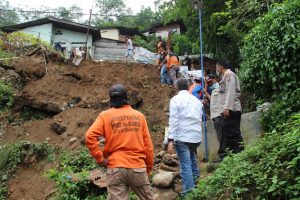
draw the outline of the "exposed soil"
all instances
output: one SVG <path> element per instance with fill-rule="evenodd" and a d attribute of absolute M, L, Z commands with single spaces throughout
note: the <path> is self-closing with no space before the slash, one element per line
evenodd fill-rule
<path fill-rule="evenodd" d="M 17 172 L 14 177 L 10 179 L 9 188 L 8 199 L 13 200 L 43 200 L 50 199 L 46 197 L 50 197 L 54 190 L 54 183 L 49 181 L 44 175 L 48 170 L 55 168 L 55 164 L 46 161 L 42 161 L 28 166 L 23 166 L 25 165 L 20 166 Z"/>
<path fill-rule="evenodd" d="M 33 120 L 16 124 L 12 123 L 7 125 L 4 131 L 4 134 L 0 136 L 0 143 L 14 143 L 25 140 L 35 142 L 49 141 L 50 144 L 69 149 L 75 149 L 84 145 L 84 135 L 87 130 L 101 111 L 109 108 L 109 102 L 108 91 L 109 87 L 116 83 L 121 83 L 125 85 L 129 93 L 130 99 L 130 103 L 135 106 L 146 116 L 156 152 L 160 151 L 164 135 L 164 128 L 167 124 L 167 116 L 165 112 L 168 107 L 169 100 L 175 93 L 175 89 L 161 86 L 159 82 L 159 74 L 155 66 L 144 64 L 128 63 L 118 63 L 85 61 L 78 67 L 51 62 L 47 64 L 47 75 L 45 72 L 45 67 L 43 61 L 30 58 L 22 58 L 15 63 L 16 66 L 15 71 L 21 75 L 24 79 L 25 84 L 22 89 L 16 94 L 15 109 L 17 113 L 20 107 L 24 105 L 51 111 L 57 113 L 54 117 L 50 117 L 42 120 Z M 43 173 L 53 166 L 42 162 L 30 167 L 20 166 L 17 175 L 10 181 L 9 188 L 9 199 L 43 199 L 53 188 L 53 183 L 45 180 Z M 56 133 L 52 127 L 55 122 L 55 125 L 63 128 L 61 133 Z M 76 140 L 71 142 L 71 138 L 76 138 Z M 22 68 L 23 63 L 26 67 Z"/>

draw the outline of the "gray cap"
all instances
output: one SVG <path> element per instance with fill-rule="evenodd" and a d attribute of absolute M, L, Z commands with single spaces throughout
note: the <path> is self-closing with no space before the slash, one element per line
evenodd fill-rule
<path fill-rule="evenodd" d="M 109 90 L 109 94 L 111 107 L 120 107 L 129 103 L 128 100 L 127 94 L 127 90 L 125 88 L 122 84 L 114 84 Z"/>

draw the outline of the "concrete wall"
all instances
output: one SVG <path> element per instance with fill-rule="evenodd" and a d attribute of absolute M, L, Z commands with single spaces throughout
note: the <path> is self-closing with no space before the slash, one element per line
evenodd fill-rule
<path fill-rule="evenodd" d="M 101 37 L 104 38 L 116 40 L 119 40 L 120 38 L 119 34 L 119 30 L 117 29 L 102 29 L 101 31 L 100 29 Z"/>
<path fill-rule="evenodd" d="M 168 34 L 168 32 L 175 29 L 177 30 L 176 33 L 178 34 L 182 33 L 180 31 L 180 26 L 179 24 L 177 25 L 171 25 L 163 27 L 157 28 L 155 29 L 155 33 L 156 37 L 161 36 L 163 38 L 167 38 Z"/>
<path fill-rule="evenodd" d="M 50 24 L 45 24 L 36 26 L 28 27 L 21 30 L 22 32 L 33 35 L 40 39 L 49 43 L 50 45 L 51 41 L 52 34 L 53 28 L 52 23 L 48 23 Z"/>
<path fill-rule="evenodd" d="M 62 47 L 66 47 L 68 42 L 69 43 L 70 43 L 72 47 L 72 48 L 79 47 L 83 47 L 85 46 L 86 38 L 86 33 L 77 32 L 70 30 L 54 27 L 53 30 L 53 36 L 52 38 L 53 44 L 57 42 L 61 42 L 62 43 Z M 92 36 L 93 35 L 89 34 L 88 41 L 88 46 L 92 47 Z"/>
<path fill-rule="evenodd" d="M 259 116 L 260 118 L 261 113 L 260 111 L 256 111 L 254 112 L 246 113 L 242 115 L 241 124 L 241 128 L 242 136 L 246 145 L 251 143 L 256 140 L 263 131 L 259 121 Z M 216 134 L 212 120 L 208 120 L 210 121 L 207 121 L 207 135 L 209 160 L 211 160 L 216 159 L 219 146 L 219 143 L 217 139 Z M 200 159 L 204 158 L 205 153 L 204 134 L 202 134 L 202 142 L 198 150 L 198 155 Z"/>

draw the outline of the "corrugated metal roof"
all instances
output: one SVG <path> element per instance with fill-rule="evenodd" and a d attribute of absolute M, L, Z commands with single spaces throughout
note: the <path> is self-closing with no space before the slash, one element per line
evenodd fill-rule
<path fill-rule="evenodd" d="M 78 32 L 86 33 L 88 28 L 89 28 L 89 32 L 92 36 L 93 34 L 93 40 L 95 40 L 101 38 L 101 35 L 99 30 L 95 27 L 89 26 L 87 25 L 74 22 L 56 18 L 51 16 L 48 17 L 31 21 L 19 24 L 2 27 L 1 28 L 2 31 L 7 32 L 12 32 L 16 31 L 29 27 L 36 26 L 49 23 L 52 23 L 55 27 L 62 28 L 75 31 Z"/>
<path fill-rule="evenodd" d="M 146 39 L 144 35 L 141 33 L 137 27 L 132 27 L 116 26 L 103 26 L 98 28 L 101 30 L 99 31 L 104 30 L 117 29 L 119 30 L 121 35 L 126 35 L 131 36 L 138 35 L 144 38 L 145 39 Z"/>

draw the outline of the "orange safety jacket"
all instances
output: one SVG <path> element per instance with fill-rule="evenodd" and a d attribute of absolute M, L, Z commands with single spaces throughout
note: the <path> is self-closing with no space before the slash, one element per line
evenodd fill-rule
<path fill-rule="evenodd" d="M 177 56 L 175 55 L 170 55 L 172 56 L 168 55 L 167 58 L 167 70 L 171 70 L 169 69 L 174 65 L 179 65 L 179 60 Z"/>
<path fill-rule="evenodd" d="M 152 140 L 148 128 L 146 120 L 144 115 L 130 106 L 126 105 L 120 108 L 112 108 L 100 113 L 96 120 L 88 130 L 85 137 L 87 147 L 92 155 L 98 163 L 102 162 L 106 158 L 108 159 L 107 168 L 147 168 L 148 176 L 153 168 L 154 157 Z M 101 135 L 105 138 L 105 145 L 103 150 L 100 148 L 98 139 Z"/>

